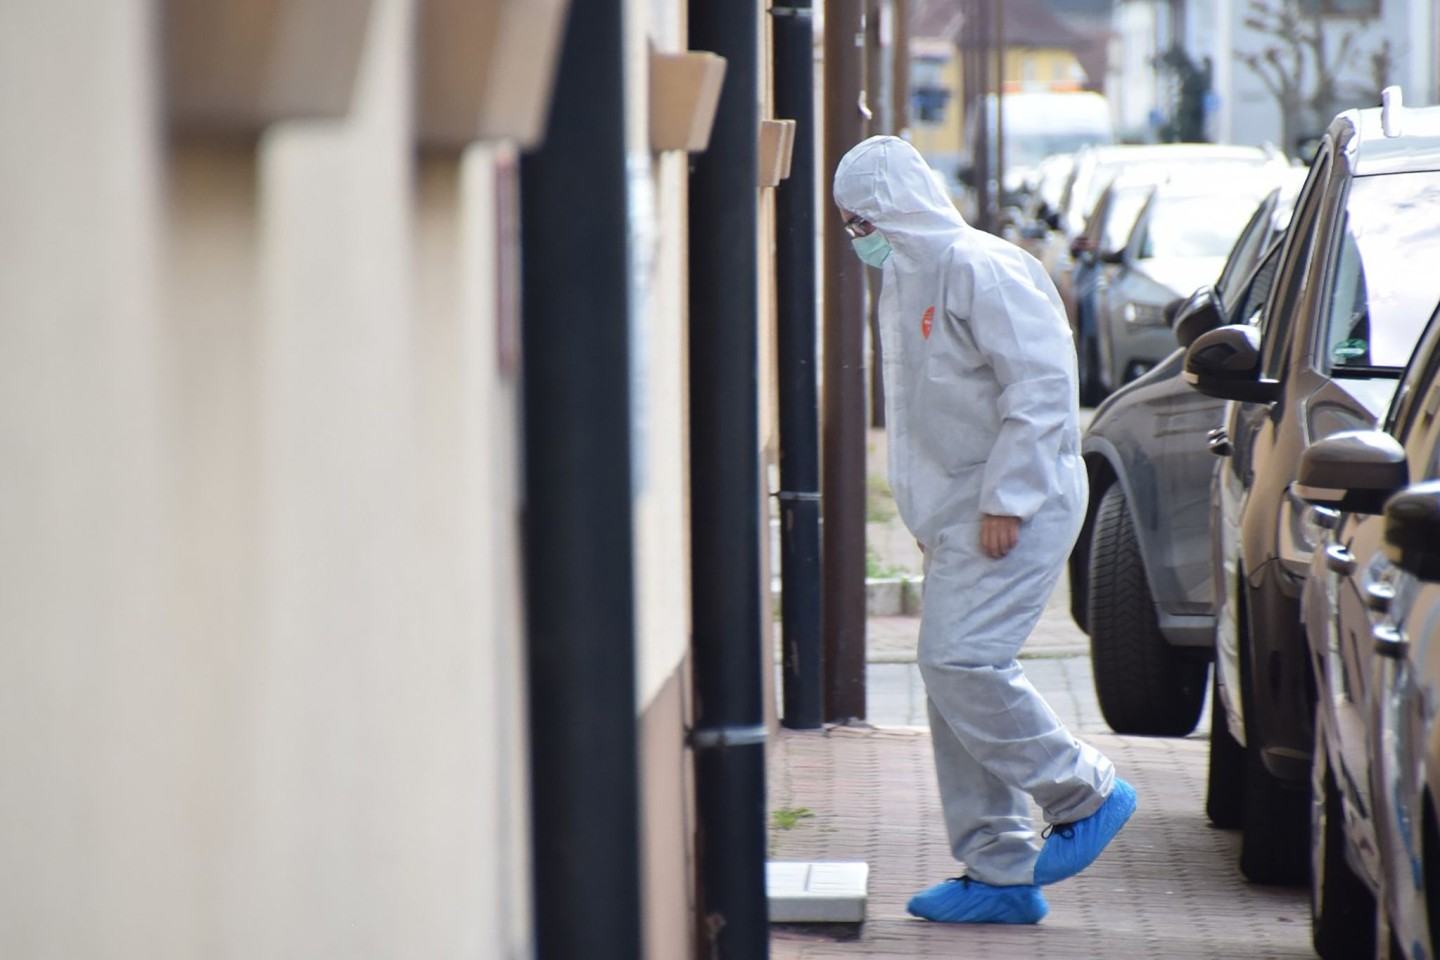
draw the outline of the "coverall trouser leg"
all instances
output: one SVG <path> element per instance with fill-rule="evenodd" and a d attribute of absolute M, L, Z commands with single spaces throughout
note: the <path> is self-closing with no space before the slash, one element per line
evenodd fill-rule
<path fill-rule="evenodd" d="M 1075 536 L 1073 517 L 1065 510 L 1044 510 L 1023 527 L 1018 546 L 1002 560 L 991 560 L 978 551 L 978 527 L 962 526 L 928 553 L 919 663 L 927 691 L 938 781 L 952 850 L 972 878 L 995 885 L 1030 884 L 1039 845 L 1029 813 L 1032 797 L 1049 822 L 1073 822 L 1095 813 L 1111 790 L 1115 775 L 1112 763 L 1092 747 L 1074 738 L 1025 676 L 1016 655 L 1034 627 L 1059 576 Z"/>

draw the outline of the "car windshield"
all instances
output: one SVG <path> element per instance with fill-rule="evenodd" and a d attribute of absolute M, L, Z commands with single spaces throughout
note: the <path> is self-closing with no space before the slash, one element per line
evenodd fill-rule
<path fill-rule="evenodd" d="M 1273 163 L 1269 158 L 1257 152 L 1253 157 L 1173 157 L 1115 160 L 1099 164 L 1083 184 L 1077 179 L 1076 190 L 1083 205 L 1079 211 L 1084 214 L 1093 209 L 1106 185 L 1121 175 L 1152 179 L 1157 181 L 1168 179 L 1178 182 L 1206 182 L 1222 184 L 1245 171 L 1261 169 Z"/>
<path fill-rule="evenodd" d="M 1106 253 L 1123 249 L 1139 215 L 1150 195 L 1151 188 L 1118 190 L 1112 201 L 1112 205 L 1105 224 L 1101 244 L 1101 250 Z"/>
<path fill-rule="evenodd" d="M 1427 171 L 1356 178 L 1346 201 L 1343 237 L 1332 276 L 1327 321 L 1326 360 L 1333 373 L 1356 368 L 1397 371 L 1405 366 L 1440 294 L 1440 273 L 1417 267 L 1440 255 L 1440 219 L 1434 215 L 1440 204 L 1440 172 Z"/>
<path fill-rule="evenodd" d="M 1139 254 L 1139 258 L 1198 258 L 1223 257 L 1230 251 L 1239 235 L 1255 211 L 1259 198 L 1251 194 L 1235 195 L 1177 196 L 1157 196 L 1148 231 Z"/>

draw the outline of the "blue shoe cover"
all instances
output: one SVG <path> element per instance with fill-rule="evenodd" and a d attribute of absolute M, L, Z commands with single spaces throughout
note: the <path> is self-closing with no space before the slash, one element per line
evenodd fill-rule
<path fill-rule="evenodd" d="M 1046 915 L 1048 907 L 1038 887 L 1034 885 L 994 886 L 966 877 L 957 877 L 932 886 L 913 896 L 906 907 L 910 914 L 920 918 L 939 922 L 968 923 L 1034 924 Z"/>
<path fill-rule="evenodd" d="M 1137 804 L 1135 790 L 1126 782 L 1117 778 L 1111 793 L 1095 813 L 1081 820 L 1066 824 L 1054 824 L 1046 832 L 1045 842 L 1037 859 L 1034 874 L 1035 884 L 1049 885 L 1074 876 L 1093 863 L 1133 814 Z"/>

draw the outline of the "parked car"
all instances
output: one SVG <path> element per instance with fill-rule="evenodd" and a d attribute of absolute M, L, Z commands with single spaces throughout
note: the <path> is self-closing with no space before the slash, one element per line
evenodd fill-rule
<path fill-rule="evenodd" d="M 1185 378 L 1209 396 L 1233 401 L 1225 428 L 1211 438 L 1212 449 L 1227 458 L 1216 474 L 1212 538 L 1217 589 L 1216 680 L 1226 722 L 1212 739 L 1209 808 L 1241 821 L 1241 871 L 1255 882 L 1303 883 L 1309 866 L 1308 805 L 1313 739 L 1314 686 L 1298 602 L 1319 534 L 1313 513 L 1292 488 L 1301 455 L 1314 441 L 1343 430 L 1371 428 L 1385 410 L 1427 314 L 1412 305 L 1440 300 L 1440 272 L 1413 269 L 1440 252 L 1440 109 L 1404 110 L 1388 107 L 1343 113 L 1330 125 L 1302 190 L 1260 326 L 1226 326 L 1203 335 L 1188 348 Z"/>
<path fill-rule="evenodd" d="M 1016 214 L 1015 223 L 1011 224 L 1013 234 L 1006 237 L 1039 259 L 1043 253 L 1042 246 L 1047 236 L 1059 223 L 1059 204 L 1065 184 L 1074 165 L 1074 155 L 1070 153 L 1050 155 L 1037 166 L 1033 181 L 1027 191 L 1024 204 Z"/>
<path fill-rule="evenodd" d="M 1138 173 L 1147 169 L 1159 173 L 1177 174 L 1185 168 L 1196 166 L 1218 186 L 1238 170 L 1289 165 L 1284 155 L 1272 148 L 1203 144 L 1089 146 L 1076 150 L 1073 168 L 1061 195 L 1055 229 L 1050 232 L 1042 245 L 1040 258 L 1055 283 L 1073 323 L 1074 319 L 1074 293 L 1071 274 L 1071 244 L 1084 228 L 1087 219 L 1104 188 L 1121 173 Z"/>
<path fill-rule="evenodd" d="M 1374 939 L 1375 895 L 1392 883 L 1401 888 L 1420 885 L 1413 879 L 1418 858 L 1404 857 L 1400 876 L 1388 876 L 1381 861 L 1378 830 L 1388 812 L 1375 801 L 1388 795 L 1376 787 L 1375 710 L 1385 689 L 1377 684 L 1377 645 L 1393 656 L 1400 654 L 1399 636 L 1383 623 L 1395 602 L 1398 571 L 1384 553 L 1387 520 L 1381 516 L 1385 500 L 1408 484 L 1412 464 L 1427 476 L 1438 475 L 1434 462 L 1436 417 L 1424 407 L 1439 383 L 1434 366 L 1440 362 L 1440 325 L 1435 317 L 1396 396 L 1383 431 L 1341 433 L 1316 442 L 1303 454 L 1296 490 L 1319 510 L 1330 533 L 1314 558 L 1302 601 L 1317 690 L 1312 785 L 1312 894 L 1314 937 L 1317 952 L 1328 958 L 1356 956 L 1369 951 Z M 1426 505 L 1427 489 L 1413 490 L 1400 506 Z M 1403 759 L 1399 767 L 1414 767 L 1424 756 L 1423 744 L 1420 753 Z M 1407 511 L 1393 515 L 1403 522 Z"/>
<path fill-rule="evenodd" d="M 1206 433 L 1220 425 L 1224 403 L 1192 390 L 1180 375 L 1184 350 L 1177 349 L 1155 369 L 1115 393 L 1097 411 L 1081 442 L 1090 482 L 1090 500 L 1086 519 L 1068 564 L 1072 617 L 1090 635 L 1094 679 L 1102 714 L 1116 732 L 1157 735 L 1183 735 L 1193 730 L 1203 706 L 1214 631 L 1210 544 L 1210 455 L 1205 448 Z M 1252 320 L 1267 295 L 1278 260 L 1278 241 L 1288 221 L 1296 190 L 1273 190 L 1260 204 L 1239 237 L 1216 284 L 1197 291 L 1177 313 L 1175 335 L 1182 347 L 1209 328 Z"/>
<path fill-rule="evenodd" d="M 1094 404 L 1112 391 L 1146 372 L 1175 349 L 1165 307 L 1217 278 L 1234 243 L 1261 200 L 1280 183 L 1293 183 L 1297 189 L 1305 173 L 1293 167 L 1269 167 L 1234 173 L 1219 184 L 1205 166 L 1181 167 L 1173 171 L 1140 170 L 1121 175 L 1101 194 L 1083 232 L 1072 244 L 1075 328 L 1082 404 Z"/>
<path fill-rule="evenodd" d="M 1259 202 L 1279 183 L 1278 175 L 1292 168 L 1276 166 L 1268 171 L 1240 172 L 1225 179 L 1223 188 L 1188 177 L 1171 175 L 1152 192 L 1121 247 L 1108 255 L 1096 289 L 1097 367 L 1090 373 L 1106 393 L 1142 375 L 1172 351 L 1175 343 L 1164 314 L 1167 304 L 1215 281 L 1224 265 L 1224 259 Z"/>
<path fill-rule="evenodd" d="M 1075 308 L 1072 319 L 1077 351 L 1080 403 L 1087 406 L 1097 405 L 1110 391 L 1102 384 L 1100 376 L 1100 340 L 1097 316 L 1100 288 L 1106 281 L 1109 266 L 1114 263 L 1117 251 L 1123 250 L 1131 229 L 1155 189 L 1154 180 L 1144 177 L 1121 177 L 1108 186 L 1097 201 L 1082 232 L 1071 245 Z"/>

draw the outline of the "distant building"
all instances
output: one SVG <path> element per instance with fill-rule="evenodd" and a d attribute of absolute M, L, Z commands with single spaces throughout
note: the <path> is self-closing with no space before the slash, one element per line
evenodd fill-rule
<path fill-rule="evenodd" d="M 1434 0 L 1298 0 L 1302 30 L 1319 23 L 1335 81 L 1335 96 L 1329 108 L 1310 103 L 1315 86 L 1313 59 L 1307 49 L 1298 101 L 1286 107 L 1246 60 L 1275 49 L 1284 63 L 1291 50 L 1287 37 L 1250 26 L 1257 13 L 1254 0 L 1115 0 L 1113 12 L 1113 35 L 1108 86 L 1123 134 L 1138 140 L 1154 139 L 1159 125 L 1174 107 L 1175 77 L 1155 59 L 1177 44 L 1196 65 L 1210 61 L 1214 89 L 1206 99 L 1207 133 L 1215 141 L 1255 144 L 1272 142 L 1293 154 L 1301 141 L 1322 131 L 1335 111 L 1378 103 L 1379 88 L 1388 83 L 1402 85 L 1409 105 L 1434 104 L 1440 96 L 1435 54 L 1439 28 Z M 1348 36 L 1349 55 L 1337 65 L 1333 60 Z M 1259 0 L 1261 7 L 1277 11 L 1285 0 Z"/>
<path fill-rule="evenodd" d="M 970 97 L 963 88 L 964 56 L 982 42 L 993 45 L 994 37 L 977 37 L 974 23 L 966 25 L 965 10 L 970 6 L 955 0 L 915 0 L 911 28 L 913 142 L 935 167 L 951 174 L 969 152 L 964 140 L 966 102 Z M 1094 14 L 1095 0 L 1050 3 L 1045 0 L 1005 0 L 996 4 L 1003 12 L 1002 37 L 1004 46 L 1003 81 L 1007 92 L 1053 90 L 1101 90 L 1105 79 L 1105 42 L 1093 24 L 1106 22 Z"/>

